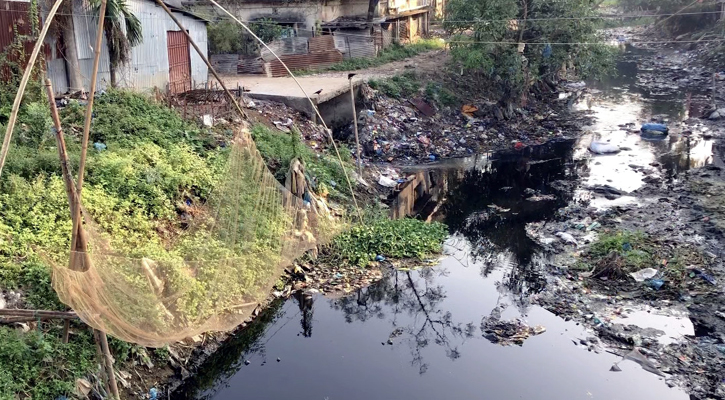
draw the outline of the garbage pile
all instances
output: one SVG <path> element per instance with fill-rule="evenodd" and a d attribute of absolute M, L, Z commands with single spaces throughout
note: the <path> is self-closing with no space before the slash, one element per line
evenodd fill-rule
<path fill-rule="evenodd" d="M 408 99 L 392 99 L 368 87 L 363 92 L 364 102 L 369 108 L 360 111 L 358 117 L 359 136 L 365 156 L 380 161 L 433 161 L 443 158 L 460 157 L 495 149 L 512 148 L 520 150 L 528 145 L 542 143 L 557 137 L 561 137 L 579 126 L 572 116 L 563 116 L 553 111 L 550 104 L 540 104 L 527 108 L 515 109 L 505 112 L 496 103 L 484 102 L 464 105 L 460 108 L 438 107 L 420 97 Z M 354 142 L 351 126 L 337 132 L 337 138 Z"/>
<path fill-rule="evenodd" d="M 522 346 L 525 340 L 532 336 L 543 334 L 547 329 L 542 326 L 529 327 L 525 322 L 520 319 L 508 320 L 510 321 L 501 320 L 501 312 L 506 308 L 507 304 L 500 304 L 494 308 L 489 316 L 483 318 L 481 324 L 481 329 L 484 337 L 492 343 L 507 346 L 515 345 Z"/>

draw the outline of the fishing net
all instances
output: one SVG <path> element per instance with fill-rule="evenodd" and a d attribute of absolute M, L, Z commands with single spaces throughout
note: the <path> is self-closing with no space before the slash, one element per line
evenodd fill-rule
<path fill-rule="evenodd" d="M 259 303 L 267 297 L 286 266 L 305 252 L 325 242 L 345 224 L 331 217 L 324 204 L 305 188 L 304 166 L 297 162 L 287 178 L 287 184 L 296 194 L 281 185 L 269 171 L 244 125 L 235 133 L 226 172 L 205 205 L 194 210 L 192 219 L 183 233 L 163 245 L 164 250 L 138 257 L 133 249 L 120 250 L 112 246 L 113 238 L 104 232 L 83 212 L 87 251 L 70 251 L 70 263 L 53 263 L 53 286 L 63 302 L 71 307 L 85 323 L 123 340 L 151 347 L 158 347 L 206 332 L 231 330 L 245 320 Z"/>

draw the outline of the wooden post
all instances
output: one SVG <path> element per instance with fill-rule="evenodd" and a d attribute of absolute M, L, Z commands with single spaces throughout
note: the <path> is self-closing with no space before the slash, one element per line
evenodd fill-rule
<path fill-rule="evenodd" d="M 229 91 L 205 55 L 194 41 L 186 29 L 166 5 L 162 0 L 156 0 L 156 2 L 169 16 L 176 24 L 200 57 L 205 63 L 212 74 L 220 84 L 228 98 L 235 106 L 240 115 L 245 119 L 249 118 L 239 105 L 235 98 Z"/>
<path fill-rule="evenodd" d="M 43 47 L 43 43 L 55 15 L 63 0 L 56 0 L 55 4 L 51 8 L 47 16 L 42 29 L 37 39 L 34 47 L 20 82 L 19 88 L 16 94 L 12 108 L 6 128 L 6 132 L 0 152 L 0 176 L 4 166 L 9 148 L 17 116 L 24 93 L 34 65 L 41 48 Z M 51 93 L 51 99 L 53 98 Z"/>
<path fill-rule="evenodd" d="M 96 347 L 97 353 L 97 360 L 101 368 L 100 373 L 100 377 L 105 389 L 105 396 L 108 396 L 111 392 L 109 384 L 109 380 L 107 375 L 107 371 L 105 359 L 101 346 L 99 332 L 97 329 L 91 329 Z"/>
<path fill-rule="evenodd" d="M 76 240 L 83 235 L 82 230 L 83 230 L 80 206 L 81 202 L 81 197 L 84 180 L 84 172 L 86 163 L 90 129 L 92 120 L 93 107 L 97 83 L 97 77 L 100 59 L 102 42 L 104 31 L 104 25 L 107 2 L 107 0 L 101 0 L 94 52 L 94 60 L 90 85 L 90 89 L 85 116 L 82 140 L 82 145 L 77 182 L 77 196 L 78 200 L 73 209 L 73 227 L 71 241 L 71 248 L 72 252 L 85 253 L 87 249 L 85 240 Z M 71 269 L 74 269 L 74 257 L 70 257 Z M 90 266 L 84 264 L 81 270 L 86 271 Z"/>
<path fill-rule="evenodd" d="M 63 334 L 62 343 L 67 344 L 69 340 L 69 336 L 70 320 L 66 319 L 65 321 L 64 319 L 64 325 Z"/>
<path fill-rule="evenodd" d="M 76 215 L 74 211 L 76 207 L 80 208 L 80 200 L 77 196 L 76 188 L 70 173 L 69 162 L 60 119 L 58 113 L 51 82 L 48 78 L 45 83 L 51 114 L 55 129 L 56 139 L 61 166 L 62 173 L 69 202 L 71 215 L 74 227 L 81 226 L 75 221 Z M 71 247 L 70 265 L 71 269 L 81 271 L 87 270 L 90 265 L 90 259 L 88 255 L 85 251 L 87 247 L 87 240 L 83 230 L 79 228 L 78 232 L 73 232 L 77 235 L 76 249 Z M 85 250 L 77 254 L 77 248 L 81 248 Z M 81 268 L 74 268 L 79 266 Z"/>
<path fill-rule="evenodd" d="M 359 139 L 357 117 L 355 101 L 354 87 L 352 77 L 349 78 L 349 83 L 351 98 L 351 102 L 353 117 L 354 129 L 356 144 L 357 166 L 359 176 L 362 178 L 361 148 Z"/>
<path fill-rule="evenodd" d="M 106 369 L 106 373 L 108 377 L 108 381 L 113 398 L 120 400 L 119 393 L 114 371 L 113 363 L 113 359 L 110 353 L 106 333 L 102 331 L 98 331 L 98 336 L 105 361 Z"/>

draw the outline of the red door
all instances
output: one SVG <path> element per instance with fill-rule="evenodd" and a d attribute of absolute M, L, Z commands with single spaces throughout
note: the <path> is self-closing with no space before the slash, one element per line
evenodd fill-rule
<path fill-rule="evenodd" d="M 169 88 L 172 94 L 180 93 L 192 89 L 190 56 L 189 43 L 185 34 L 181 31 L 167 31 L 167 41 L 169 65 Z"/>

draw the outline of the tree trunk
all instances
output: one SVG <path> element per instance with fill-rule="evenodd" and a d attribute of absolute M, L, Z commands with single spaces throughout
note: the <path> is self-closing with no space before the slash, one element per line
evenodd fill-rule
<path fill-rule="evenodd" d="M 111 87 L 116 89 L 117 85 L 117 72 L 116 67 L 113 63 L 109 63 L 110 81 Z"/>
<path fill-rule="evenodd" d="M 72 12 L 72 2 L 68 1 L 69 6 L 65 8 L 63 17 L 60 22 L 65 52 L 65 60 L 68 78 L 69 92 L 84 91 L 80 66 L 78 50 L 76 45 Z"/>

